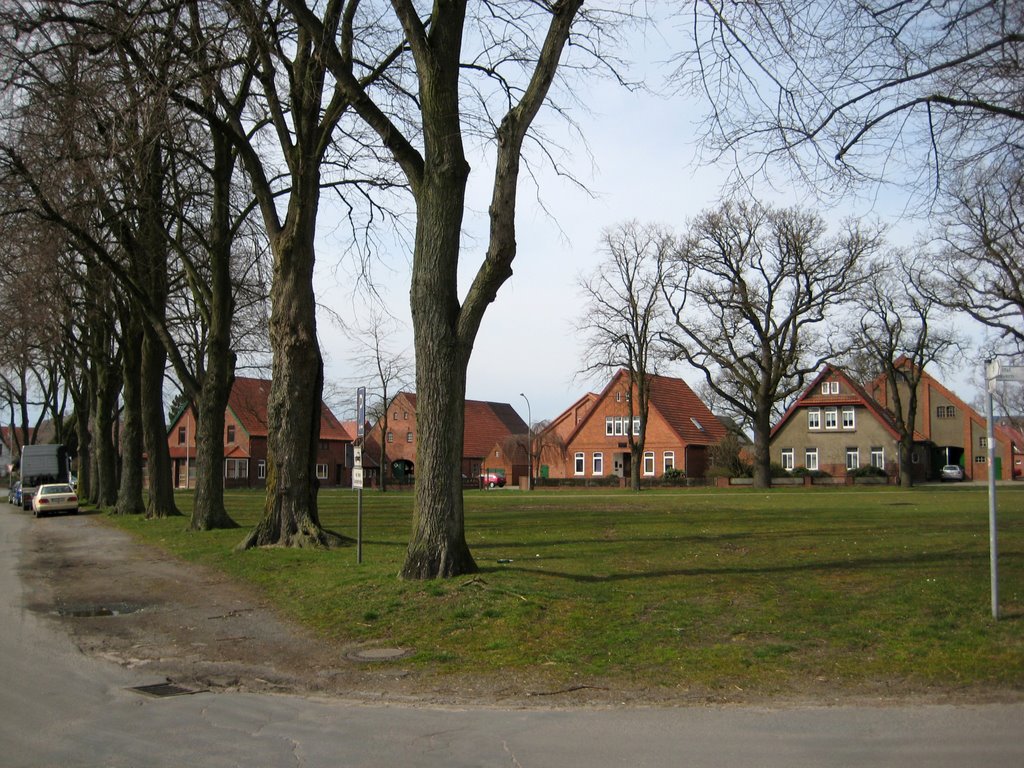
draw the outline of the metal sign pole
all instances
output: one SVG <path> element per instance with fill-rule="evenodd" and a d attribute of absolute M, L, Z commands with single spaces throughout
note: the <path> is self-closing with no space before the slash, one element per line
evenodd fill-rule
<path fill-rule="evenodd" d="M 363 478 L 362 455 L 362 444 L 365 434 L 366 408 L 366 387 L 359 387 L 357 391 L 357 438 L 360 446 L 353 448 L 353 486 L 357 491 L 357 564 L 362 564 L 362 500 Z"/>
<path fill-rule="evenodd" d="M 987 420 L 988 470 L 988 488 L 990 551 L 991 611 L 994 619 L 999 620 L 997 517 L 995 468 L 994 451 L 994 402 L 993 391 L 998 368 L 998 363 L 993 371 L 993 361 L 987 361 L 987 374 L 989 378 L 986 395 Z"/>

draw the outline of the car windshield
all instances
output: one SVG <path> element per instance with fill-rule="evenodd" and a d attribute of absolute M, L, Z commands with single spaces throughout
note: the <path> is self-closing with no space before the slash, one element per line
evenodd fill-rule
<path fill-rule="evenodd" d="M 54 484 L 52 485 L 45 485 L 40 487 L 39 493 L 44 495 L 49 494 L 73 493 L 70 485 L 64 484 Z"/>

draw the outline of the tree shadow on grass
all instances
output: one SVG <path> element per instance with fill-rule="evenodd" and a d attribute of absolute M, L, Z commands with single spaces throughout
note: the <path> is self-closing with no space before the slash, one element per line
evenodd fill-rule
<path fill-rule="evenodd" d="M 480 573 L 494 573 L 504 571 L 516 571 L 533 576 L 541 576 L 564 579 L 581 583 L 612 583 L 636 580 L 681 577 L 735 576 L 860 570 L 901 566 L 912 567 L 925 565 L 956 564 L 988 567 L 988 553 L 942 552 L 931 552 L 900 556 L 814 561 L 800 563 L 745 567 L 741 566 L 699 567 L 601 574 L 574 573 L 544 568 L 542 559 L 535 568 L 508 565 L 504 567 L 480 567 Z M 1021 553 L 1004 553 L 1000 555 L 1001 561 L 1022 559 Z"/>

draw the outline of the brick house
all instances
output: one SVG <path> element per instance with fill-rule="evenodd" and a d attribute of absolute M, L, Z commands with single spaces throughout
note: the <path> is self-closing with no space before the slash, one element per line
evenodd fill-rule
<path fill-rule="evenodd" d="M 235 377 L 225 414 L 224 441 L 224 482 L 226 488 L 265 487 L 267 454 L 267 406 L 271 382 L 263 379 Z M 348 446 L 352 443 L 352 437 L 326 405 L 322 403 L 319 447 L 317 459 L 316 476 L 323 487 L 351 485 L 351 470 L 346 459 Z M 193 487 L 195 483 L 195 411 L 189 403 L 173 420 L 167 432 L 175 488 Z"/>
<path fill-rule="evenodd" d="M 924 442 L 928 444 L 933 475 L 945 464 L 959 464 L 964 470 L 965 479 L 987 480 L 987 420 L 974 409 L 926 371 L 924 371 L 918 389 L 918 406 L 915 425 Z M 998 424 L 994 428 L 996 444 L 995 452 L 996 464 L 995 470 L 997 479 L 1010 479 L 1014 465 L 1014 453 L 1019 447 L 1011 430 Z M 894 400 L 884 377 L 879 377 L 869 385 L 868 389 L 876 400 L 890 410 L 894 407 Z M 904 357 L 896 361 L 898 366 L 911 366 L 911 361 Z"/>
<path fill-rule="evenodd" d="M 883 469 L 889 475 L 895 477 L 898 469 L 899 437 L 892 415 L 862 387 L 842 370 L 827 364 L 775 425 L 770 436 L 771 461 L 790 471 L 800 468 L 825 472 L 834 477 L 842 477 L 860 467 L 870 465 Z M 926 437 L 915 431 L 912 461 L 914 479 L 923 479 L 931 473 L 931 452 L 923 445 Z"/>
<path fill-rule="evenodd" d="M 631 470 L 627 430 L 638 436 L 641 426 L 639 417 L 629 418 L 629 399 L 634 395 L 626 370 L 619 370 L 601 393 L 584 396 L 552 421 L 547 429 L 555 432 L 562 447 L 541 450 L 540 477 L 593 479 L 616 476 L 623 480 L 630 478 Z M 688 477 L 704 477 L 708 466 L 708 449 L 725 437 L 726 429 L 682 379 L 652 375 L 650 379 L 650 401 L 641 471 L 644 478 L 657 479 L 670 469 L 682 470 Z"/>
<path fill-rule="evenodd" d="M 527 425 L 510 404 L 469 400 L 465 402 L 465 414 L 463 442 L 462 474 L 469 478 L 475 478 L 485 469 L 492 470 L 511 478 L 518 475 L 520 469 L 507 462 L 502 454 L 502 448 L 511 436 L 528 434 Z M 417 397 L 414 393 L 400 392 L 393 398 L 388 408 L 386 423 L 383 417 L 368 431 L 364 445 L 364 465 L 376 467 L 379 462 L 381 440 L 386 446 L 386 455 L 390 470 L 389 481 L 408 484 L 414 479 L 418 428 L 416 414 Z M 525 473 L 526 465 L 524 456 L 521 471 Z"/>

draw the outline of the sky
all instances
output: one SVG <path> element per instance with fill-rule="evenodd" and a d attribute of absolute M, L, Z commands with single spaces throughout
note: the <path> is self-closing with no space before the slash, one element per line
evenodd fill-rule
<path fill-rule="evenodd" d="M 601 260 L 600 240 L 604 229 L 631 219 L 668 225 L 679 233 L 687 220 L 719 201 L 730 167 L 699 162 L 696 127 L 707 106 L 696 99 L 630 91 L 605 80 L 593 80 L 578 97 L 590 107 L 589 114 L 575 111 L 586 144 L 567 134 L 546 114 L 540 115 L 546 129 L 572 150 L 565 163 L 587 189 L 545 170 L 535 186 L 524 180 L 519 192 L 517 216 L 517 252 L 512 275 L 485 314 L 468 370 L 467 398 L 507 403 L 534 423 L 557 416 L 588 391 L 600 391 L 607 381 L 579 377 L 583 347 L 574 329 L 585 309 L 578 285 L 581 274 L 591 272 Z M 351 296 L 351 272 L 338 267 L 343 243 L 332 234 L 337 228 L 327 205 L 321 218 L 316 283 L 318 299 L 324 309 L 317 320 L 328 386 L 351 387 L 354 409 L 353 346 L 334 319 L 335 313 L 351 323 L 367 316 L 367 308 Z M 831 227 L 851 213 L 873 217 L 892 226 L 892 242 L 909 245 L 920 223 L 903 220 L 901 197 L 888 189 L 879 197 L 845 201 L 833 209 L 810 202 L 809 192 L 777 179 L 772 189 L 759 194 L 760 199 L 785 205 L 800 203 L 816 207 Z M 391 351 L 412 350 L 408 297 L 410 255 L 406 246 L 397 243 L 375 271 L 387 307 L 404 325 L 391 342 Z M 471 178 L 460 286 L 464 292 L 479 264 L 483 252 L 490 179 L 486 161 L 476 157 Z M 653 85 L 661 88 L 671 41 L 660 39 L 643 48 Z M 968 401 L 969 373 L 949 384 Z M 667 373 L 680 376 L 693 385 L 701 379 L 682 365 Z M 352 417 L 343 401 L 339 417 Z"/>

